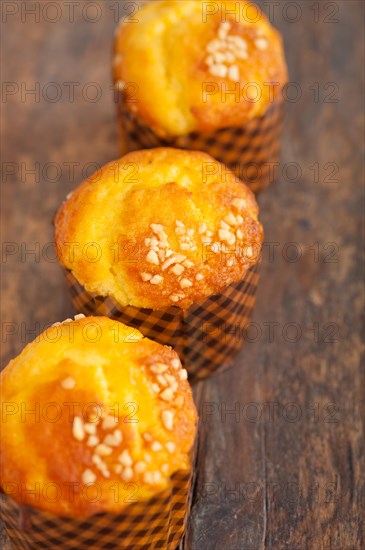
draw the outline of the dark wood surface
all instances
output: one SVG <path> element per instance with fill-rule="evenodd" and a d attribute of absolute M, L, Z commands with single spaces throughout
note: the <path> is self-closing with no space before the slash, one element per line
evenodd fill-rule
<path fill-rule="evenodd" d="M 364 441 L 363 436 L 364 380 L 361 368 L 362 336 L 361 314 L 363 306 L 362 255 L 363 116 L 363 1 L 348 0 L 332 2 L 276 2 L 271 20 L 283 32 L 291 81 L 299 86 L 303 97 L 295 102 L 287 101 L 282 163 L 277 184 L 260 196 L 259 202 L 267 240 L 256 309 L 249 339 L 232 369 L 196 388 L 195 395 L 201 418 L 197 475 L 185 549 L 264 550 L 359 550 L 365 546 L 361 520 L 364 514 Z M 78 2 L 73 23 L 62 1 L 62 19 L 52 24 L 52 9 L 36 23 L 32 15 L 24 15 L 24 2 L 1 2 L 19 6 L 19 12 L 3 23 L 2 74 L 11 95 L 2 98 L 3 240 L 9 243 L 3 262 L 2 356 L 4 364 L 49 323 L 73 314 L 60 268 L 53 260 L 51 219 L 62 198 L 83 179 L 82 171 L 90 163 L 102 164 L 118 156 L 117 135 L 111 83 L 110 50 L 116 23 L 112 2 L 98 2 L 102 16 L 96 24 L 89 21 L 96 12 L 82 15 L 83 1 Z M 95 104 L 89 100 L 96 89 L 90 83 L 95 82 L 103 95 Z M 68 97 L 69 82 L 76 82 L 74 102 Z M 40 97 L 24 93 L 39 85 Z M 56 89 L 48 83 L 58 83 L 59 100 L 52 103 Z M 70 178 L 67 163 L 78 163 Z M 27 173 L 37 164 L 38 175 Z M 298 6 L 303 14 L 294 22 Z M 267 13 L 267 2 L 260 2 Z"/>

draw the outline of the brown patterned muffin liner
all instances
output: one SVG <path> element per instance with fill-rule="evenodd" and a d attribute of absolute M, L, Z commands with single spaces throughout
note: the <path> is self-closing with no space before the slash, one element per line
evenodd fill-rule
<path fill-rule="evenodd" d="M 2 516 L 8 536 L 15 550 L 61 549 L 94 550 L 152 550 L 157 549 L 176 550 L 184 534 L 191 503 L 193 478 L 192 472 L 178 471 L 171 478 L 170 487 L 147 501 L 131 503 L 120 513 L 99 513 L 83 519 L 55 515 L 33 507 L 20 505 L 7 495 L 1 492 L 1 508 Z"/>
<path fill-rule="evenodd" d="M 171 346 L 178 354 L 189 375 L 189 382 L 194 383 L 228 367 L 244 343 L 243 331 L 249 322 L 254 305 L 259 277 L 259 262 L 249 268 L 243 279 L 226 287 L 220 294 L 213 295 L 185 309 L 174 306 L 158 310 L 140 308 L 133 306 L 121 307 L 114 298 L 97 296 L 86 291 L 78 282 L 70 270 L 65 270 L 66 280 L 75 310 L 86 315 L 104 315 L 138 329 L 145 336 L 162 344 Z"/>
<path fill-rule="evenodd" d="M 226 127 L 207 134 L 196 132 L 189 133 L 188 135 L 163 138 L 155 134 L 153 130 L 145 125 L 131 110 L 133 104 L 129 107 L 128 102 L 124 96 L 123 91 L 116 90 L 116 98 L 121 140 L 121 151 L 122 155 L 135 150 L 158 147 L 171 147 L 191 150 L 204 151 L 233 170 L 237 177 L 243 180 L 252 191 L 257 194 L 274 182 L 280 156 L 280 140 L 283 123 L 283 99 L 273 101 L 266 111 L 263 116 L 255 117 L 242 126 L 236 127 Z"/>

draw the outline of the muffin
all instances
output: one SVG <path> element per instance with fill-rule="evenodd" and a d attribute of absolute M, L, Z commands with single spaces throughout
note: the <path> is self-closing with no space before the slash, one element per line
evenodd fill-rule
<path fill-rule="evenodd" d="M 137 330 L 105 317 L 86 317 L 77 314 L 74 321 L 70 319 L 53 325 L 25 348 L 1 373 L 3 408 L 1 448 L 2 461 L 1 490 L 6 495 L 4 507 L 5 520 L 10 537 L 17 548 L 26 543 L 32 548 L 53 548 L 57 546 L 71 548 L 130 548 L 143 543 L 145 548 L 154 548 L 157 540 L 161 547 L 175 549 L 183 533 L 185 515 L 188 505 L 191 456 L 196 430 L 197 415 L 187 377 L 178 357 L 172 349 L 145 338 Z M 16 529 L 14 519 L 25 506 L 28 530 Z"/>
<path fill-rule="evenodd" d="M 282 90 L 287 81 L 287 72 L 281 37 L 258 8 L 246 0 L 208 3 L 203 0 L 157 0 L 142 5 L 138 12 L 138 21 L 131 24 L 128 19 L 122 21 L 116 32 L 113 62 L 113 74 L 121 135 L 122 153 L 147 147 L 168 146 L 205 151 L 227 165 L 257 193 L 272 181 L 275 166 L 278 164 L 282 113 Z"/>
<path fill-rule="evenodd" d="M 257 280 L 257 269 L 264 232 L 258 218 L 258 207 L 253 194 L 233 173 L 205 153 L 166 148 L 158 148 L 133 152 L 103 167 L 98 173 L 82 183 L 62 205 L 55 216 L 55 244 L 59 260 L 66 272 L 74 304 L 78 312 L 108 315 L 138 329 L 146 336 L 174 347 L 191 376 L 202 378 L 229 362 L 243 343 L 243 338 L 231 333 L 243 330 L 254 302 Z"/>

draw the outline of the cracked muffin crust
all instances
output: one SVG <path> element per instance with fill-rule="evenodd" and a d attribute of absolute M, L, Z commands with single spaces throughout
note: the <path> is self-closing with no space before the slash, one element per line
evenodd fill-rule
<path fill-rule="evenodd" d="M 145 124 L 161 137 L 186 135 L 192 132 L 209 132 L 220 128 L 240 126 L 254 117 L 262 115 L 274 100 L 280 96 L 287 79 L 287 72 L 281 36 L 257 7 L 247 0 L 208 2 L 201 0 L 158 0 L 144 5 L 140 8 L 133 23 L 126 19 L 117 29 L 114 49 L 113 68 L 115 87 L 124 93 L 127 107 Z"/>
<path fill-rule="evenodd" d="M 62 205 L 55 218 L 55 243 L 59 259 L 63 267 L 72 271 L 77 280 L 88 292 L 113 298 L 122 306 L 130 305 L 143 308 L 160 309 L 175 305 L 184 308 L 210 295 L 219 293 L 227 285 L 241 280 L 248 269 L 258 261 L 263 239 L 263 230 L 258 218 L 258 206 L 252 193 L 231 171 L 205 153 L 166 148 L 133 152 L 103 167 L 98 173 L 82 183 Z"/>
<path fill-rule="evenodd" d="M 52 325 L 24 349 L 1 373 L 3 412 L 1 445 L 1 489 L 17 501 L 61 515 L 83 517 L 103 511 L 118 512 L 134 500 L 144 501 L 168 487 L 175 471 L 190 471 L 190 452 L 195 438 L 197 415 L 187 377 L 178 357 L 172 349 L 145 338 L 137 330 L 105 317 L 85 317 L 81 313 L 74 318 Z"/>

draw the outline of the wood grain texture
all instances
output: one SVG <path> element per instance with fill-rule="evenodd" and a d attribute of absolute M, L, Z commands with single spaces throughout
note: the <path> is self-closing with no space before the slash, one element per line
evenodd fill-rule
<path fill-rule="evenodd" d="M 362 520 L 364 513 L 364 378 L 361 366 L 363 286 L 362 281 L 362 252 L 363 116 L 363 2 L 353 0 L 324 3 L 291 1 L 303 11 L 298 22 L 289 21 L 295 14 L 285 1 L 277 2 L 272 22 L 283 32 L 291 81 L 299 84 L 303 95 L 298 102 L 286 102 L 286 118 L 281 169 L 277 183 L 259 197 L 267 243 L 252 330 L 249 339 L 232 369 L 196 387 L 195 395 L 201 418 L 199 448 L 192 512 L 184 549 L 209 550 L 359 550 L 365 546 Z M 20 89 L 2 101 L 3 240 L 8 243 L 2 266 L 2 356 L 4 365 L 30 341 L 44 326 L 73 314 L 60 268 L 52 258 L 52 217 L 61 200 L 83 178 L 82 171 L 90 163 L 102 164 L 118 156 L 117 136 L 111 82 L 111 46 L 115 24 L 112 2 L 98 2 L 103 16 L 94 24 L 81 15 L 82 1 L 71 23 L 66 10 L 56 24 L 41 18 L 36 24 L 29 15 L 22 23 L 21 11 L 3 23 L 2 54 L 3 80 Z M 84 98 L 80 90 L 93 81 L 103 95 L 95 104 Z M 56 82 L 63 92 L 56 103 L 46 98 L 55 96 L 49 82 Z M 39 82 L 41 98 L 23 94 Z M 75 82 L 75 100 L 70 102 L 67 90 L 70 82 Z M 40 175 L 24 174 L 38 162 Z M 68 163 L 79 163 L 70 178 Z M 296 165 L 300 166 L 301 176 L 294 180 Z M 36 249 L 36 254 L 26 254 L 26 250 Z M 89 84 L 90 98 L 95 89 Z M 266 12 L 268 3 L 260 2 Z M 319 87 L 319 101 L 314 100 Z"/>

